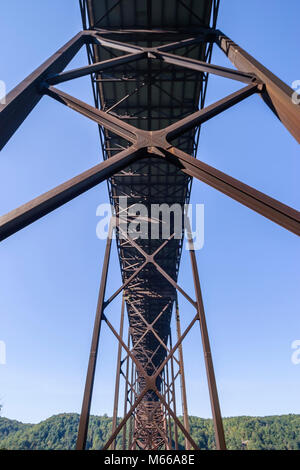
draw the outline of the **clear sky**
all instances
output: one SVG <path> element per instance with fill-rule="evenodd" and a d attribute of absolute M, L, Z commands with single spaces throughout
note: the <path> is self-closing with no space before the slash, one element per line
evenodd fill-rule
<path fill-rule="evenodd" d="M 0 398 L 4 416 L 28 422 L 37 422 L 59 412 L 76 412 L 80 410 L 105 243 L 96 238 L 96 208 L 100 202 L 108 202 L 106 185 L 102 184 L 0 244 L 0 340 L 5 341 L 7 349 L 7 365 L 0 365 Z M 297 237 L 202 183 L 194 181 L 192 203 L 205 203 L 205 245 L 197 254 L 223 416 L 299 413 L 300 365 L 292 364 L 292 342 L 300 338 L 299 305 L 299 246 Z M 101 157 L 96 125 L 45 96 L 0 154 L 0 215 L 5 213 L 97 163 Z M 254 96 L 203 126 L 200 142 L 198 158 L 293 207 L 299 208 L 299 146 L 258 96 Z M 0 55 L 0 77 L 10 90 L 81 29 L 78 0 L 10 1 L 1 4 Z M 298 0 L 254 0 L 250 1 L 222 0 L 218 26 L 288 84 L 300 79 L 299 28 L 300 4 Z M 184 344 L 190 414 L 206 417 L 211 416 L 199 334 L 197 326 Z M 112 394 L 117 347 L 105 326 L 102 335 L 92 411 L 96 414 L 112 414 Z M 240 86 L 220 77 L 211 77 L 208 89 L 207 105 Z M 83 78 L 60 87 L 92 104 L 90 80 Z M 112 292 L 120 285 L 120 275 L 114 246 L 107 292 Z M 184 252 L 180 276 L 180 284 L 193 295 L 191 270 Z M 181 298 L 183 323 L 193 316 L 192 308 Z M 118 299 L 108 311 L 116 326 L 121 305 Z M 226 58 L 215 48 L 213 63 L 230 66 Z M 86 64 L 84 49 L 72 63 L 72 67 Z"/>

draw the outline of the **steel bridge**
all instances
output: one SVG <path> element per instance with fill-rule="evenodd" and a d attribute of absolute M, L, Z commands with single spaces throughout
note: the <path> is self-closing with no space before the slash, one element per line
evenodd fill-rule
<path fill-rule="evenodd" d="M 195 301 L 177 284 L 184 233 L 176 237 L 174 220 L 170 219 L 169 236 L 163 237 L 163 221 L 159 213 L 156 219 L 142 215 L 142 207 L 150 214 L 152 206 L 166 204 L 184 209 L 190 198 L 192 178 L 198 179 L 294 233 L 300 234 L 299 212 L 206 164 L 196 158 L 201 125 L 229 108 L 257 93 L 296 139 L 300 142 L 300 108 L 291 99 L 293 91 L 217 28 L 219 0 L 80 0 L 83 30 L 79 33 L 13 90 L 0 110 L 0 148 L 4 146 L 43 96 L 47 95 L 97 123 L 104 161 L 6 215 L 0 218 L 0 238 L 4 239 L 105 180 L 108 184 L 109 197 L 114 208 L 105 254 L 78 434 L 77 448 L 85 450 L 101 326 L 104 321 L 115 336 L 118 346 L 112 433 L 103 449 L 115 449 L 117 441 L 122 449 L 178 449 L 179 429 L 184 436 L 186 449 L 199 449 L 190 432 L 182 344 L 194 325 L 199 325 L 204 355 L 217 449 L 225 449 L 226 445 L 194 247 L 188 228 L 187 233 L 195 291 Z M 242 83 L 240 90 L 205 108 L 205 100 L 209 73 Z M 90 75 L 95 104 L 91 106 L 55 87 L 62 82 Z M 123 285 L 110 297 L 105 296 L 113 231 L 115 231 Z M 181 329 L 178 293 L 184 296 L 195 309 L 195 316 L 185 330 Z M 104 310 L 119 295 L 123 296 L 119 332 L 114 328 Z M 220 47 L 236 68 L 228 68 L 211 64 L 213 47 Z M 64 70 L 83 45 L 87 49 L 88 65 L 77 69 Z M 131 237 L 127 227 L 143 224 L 149 236 Z M 125 380 L 124 417 L 118 420 L 121 380 Z M 178 419 L 176 386 L 180 380 L 183 420 Z M 125 308 L 129 324 L 128 337 L 124 339 Z M 176 334 L 172 338 L 171 317 L 175 318 Z M 150 236 L 154 223 L 158 236 Z"/>

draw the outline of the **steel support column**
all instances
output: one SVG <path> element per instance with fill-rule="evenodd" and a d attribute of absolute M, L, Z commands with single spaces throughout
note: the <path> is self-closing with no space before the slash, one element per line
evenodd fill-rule
<path fill-rule="evenodd" d="M 171 375 L 172 391 L 173 411 L 175 415 L 176 417 L 177 415 L 176 394 L 175 385 L 175 381 L 176 379 L 174 371 L 174 357 L 171 357 Z M 177 424 L 174 420 L 173 422 L 174 430 L 174 436 L 175 450 L 178 450 L 178 428 Z M 173 346 L 172 341 L 172 333 L 170 330 L 170 348 L 171 350 Z M 188 432 L 190 432 L 188 428 Z"/>
<path fill-rule="evenodd" d="M 222 419 L 216 382 L 209 338 L 206 321 L 206 317 L 204 307 L 197 264 L 192 236 L 190 228 L 189 229 L 188 239 L 189 241 L 189 246 L 195 290 L 197 302 L 197 313 L 198 311 L 202 341 L 207 378 L 214 426 L 215 432 L 216 444 L 217 450 L 225 450 L 226 446 Z"/>
<path fill-rule="evenodd" d="M 77 444 L 76 446 L 77 450 L 84 450 L 86 446 L 88 427 L 89 423 L 90 411 L 92 397 L 96 366 L 98 351 L 100 333 L 102 320 L 103 320 L 104 299 L 105 293 L 110 256 L 113 228 L 113 224 L 111 221 L 107 240 L 103 266 L 99 294 L 92 339 L 89 359 L 86 380 L 83 400 L 81 413 L 78 432 Z"/>
<path fill-rule="evenodd" d="M 119 342 L 118 348 L 117 363 L 116 368 L 115 389 L 114 404 L 113 411 L 112 432 L 114 432 L 116 428 L 117 422 L 118 412 L 119 398 L 120 382 L 121 366 L 121 362 L 122 346 Z M 124 294 L 122 300 L 121 314 L 120 323 L 120 329 L 119 334 L 121 338 L 123 338 L 124 320 L 124 315 L 125 305 Z M 116 446 L 116 439 L 111 446 L 111 450 L 115 450 Z"/>
<path fill-rule="evenodd" d="M 189 417 L 188 412 L 187 395 L 186 390 L 185 373 L 184 369 L 183 350 L 182 344 L 180 344 L 178 348 L 179 360 L 180 373 L 181 395 L 182 406 L 183 416 L 183 422 L 186 429 L 190 433 Z M 178 342 L 182 335 L 181 332 L 180 315 L 179 310 L 178 295 L 176 295 L 175 306 L 175 316 L 176 322 L 177 338 Z M 187 438 L 185 438 L 185 446 L 186 450 L 190 450 L 190 444 Z"/>
<path fill-rule="evenodd" d="M 127 414 L 127 407 L 129 400 L 129 389 L 128 385 L 129 379 L 129 364 L 130 358 L 128 354 L 126 360 L 125 358 L 126 366 L 125 378 L 124 395 L 124 407 L 123 416 L 125 417 Z M 127 446 L 127 424 L 126 422 L 123 428 L 122 447 L 123 450 L 126 450 Z M 128 337 L 127 344 L 129 350 L 130 348 L 130 328 L 129 326 L 128 333 Z"/>

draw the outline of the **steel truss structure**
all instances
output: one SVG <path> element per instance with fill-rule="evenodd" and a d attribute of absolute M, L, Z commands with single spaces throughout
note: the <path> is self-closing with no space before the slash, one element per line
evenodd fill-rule
<path fill-rule="evenodd" d="M 167 11 L 166 2 L 143 0 L 137 9 L 137 2 L 81 0 L 80 4 L 84 29 L 13 90 L 0 110 L 0 148 L 4 146 L 43 96 L 47 95 L 98 124 L 104 161 L 0 218 L 0 240 L 6 238 L 107 179 L 110 199 L 114 207 L 102 270 L 102 274 L 78 434 L 77 448 L 85 450 L 101 326 L 104 321 L 118 342 L 118 349 L 112 434 L 103 449 L 116 449 L 117 437 L 123 449 L 142 449 L 146 450 L 179 448 L 179 430 L 184 436 L 186 449 L 199 449 L 190 432 L 182 344 L 194 325 L 199 323 L 214 425 L 216 449 L 226 449 L 224 433 L 195 252 L 192 240 L 188 235 L 189 249 L 195 291 L 195 301 L 177 282 L 184 234 L 176 238 L 172 221 L 170 236 L 164 240 L 161 218 L 156 219 L 159 238 L 135 239 L 125 232 L 130 222 L 141 223 L 138 205 L 143 204 L 150 209 L 152 204 L 179 204 L 182 208 L 189 201 L 192 177 L 202 181 L 295 234 L 300 234 L 299 212 L 218 170 L 196 158 L 201 125 L 214 117 L 255 94 L 259 94 L 296 139 L 300 142 L 300 107 L 292 102 L 293 91 L 224 34 L 216 28 L 219 1 L 172 1 L 174 17 Z M 205 98 L 209 74 L 213 74 L 245 84 L 239 90 L 205 108 Z M 91 76 L 95 106 L 90 105 L 56 88 L 59 84 L 87 75 Z M 105 297 L 113 230 L 116 235 L 123 284 L 112 296 Z M 114 328 L 104 309 L 119 295 L 123 295 L 119 332 Z M 195 309 L 195 316 L 182 333 L 178 293 L 184 296 Z M 212 48 L 214 43 L 226 54 L 236 69 L 211 64 Z M 65 70 L 82 46 L 86 46 L 89 64 L 81 68 Z M 176 383 L 180 381 L 184 420 L 179 420 L 176 405 Z M 121 378 L 125 382 L 124 417 L 118 420 L 120 385 Z M 124 339 L 125 307 L 129 323 L 128 338 Z M 176 325 L 176 339 L 172 338 L 171 319 L 173 314 Z M 122 198 L 126 200 L 126 209 L 122 205 Z M 153 220 L 146 218 L 149 228 Z"/>

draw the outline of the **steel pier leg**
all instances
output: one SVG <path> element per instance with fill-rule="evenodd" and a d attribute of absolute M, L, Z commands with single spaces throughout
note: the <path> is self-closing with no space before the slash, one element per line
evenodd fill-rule
<path fill-rule="evenodd" d="M 196 259 L 193 243 L 190 238 L 189 240 L 191 261 L 194 281 L 197 303 L 197 308 L 199 319 L 204 355 L 205 364 L 207 376 L 210 397 L 213 419 L 215 432 L 216 446 L 217 450 L 225 450 L 226 446 L 223 426 L 215 376 L 211 352 L 204 308 Z"/>
<path fill-rule="evenodd" d="M 122 346 L 120 342 L 119 343 L 118 349 L 117 364 L 116 373 L 115 390 L 114 405 L 113 418 L 112 429 L 112 433 L 115 431 L 117 423 L 118 408 L 119 400 L 120 378 L 121 358 L 122 350 Z M 120 337 L 123 338 L 124 319 L 124 315 L 125 303 L 124 296 L 123 294 L 121 311 L 120 326 Z M 111 447 L 112 450 L 115 450 L 116 446 L 116 439 L 115 439 Z"/>
<path fill-rule="evenodd" d="M 108 269 L 110 256 L 112 237 L 113 226 L 111 221 L 108 235 L 104 260 L 103 264 L 101 281 L 98 300 L 91 346 L 86 380 L 83 400 L 78 433 L 76 449 L 79 450 L 84 450 L 86 446 L 88 428 L 92 395 L 95 373 L 101 325 L 102 319 L 102 315 L 104 308 L 104 299 L 106 287 Z"/>

